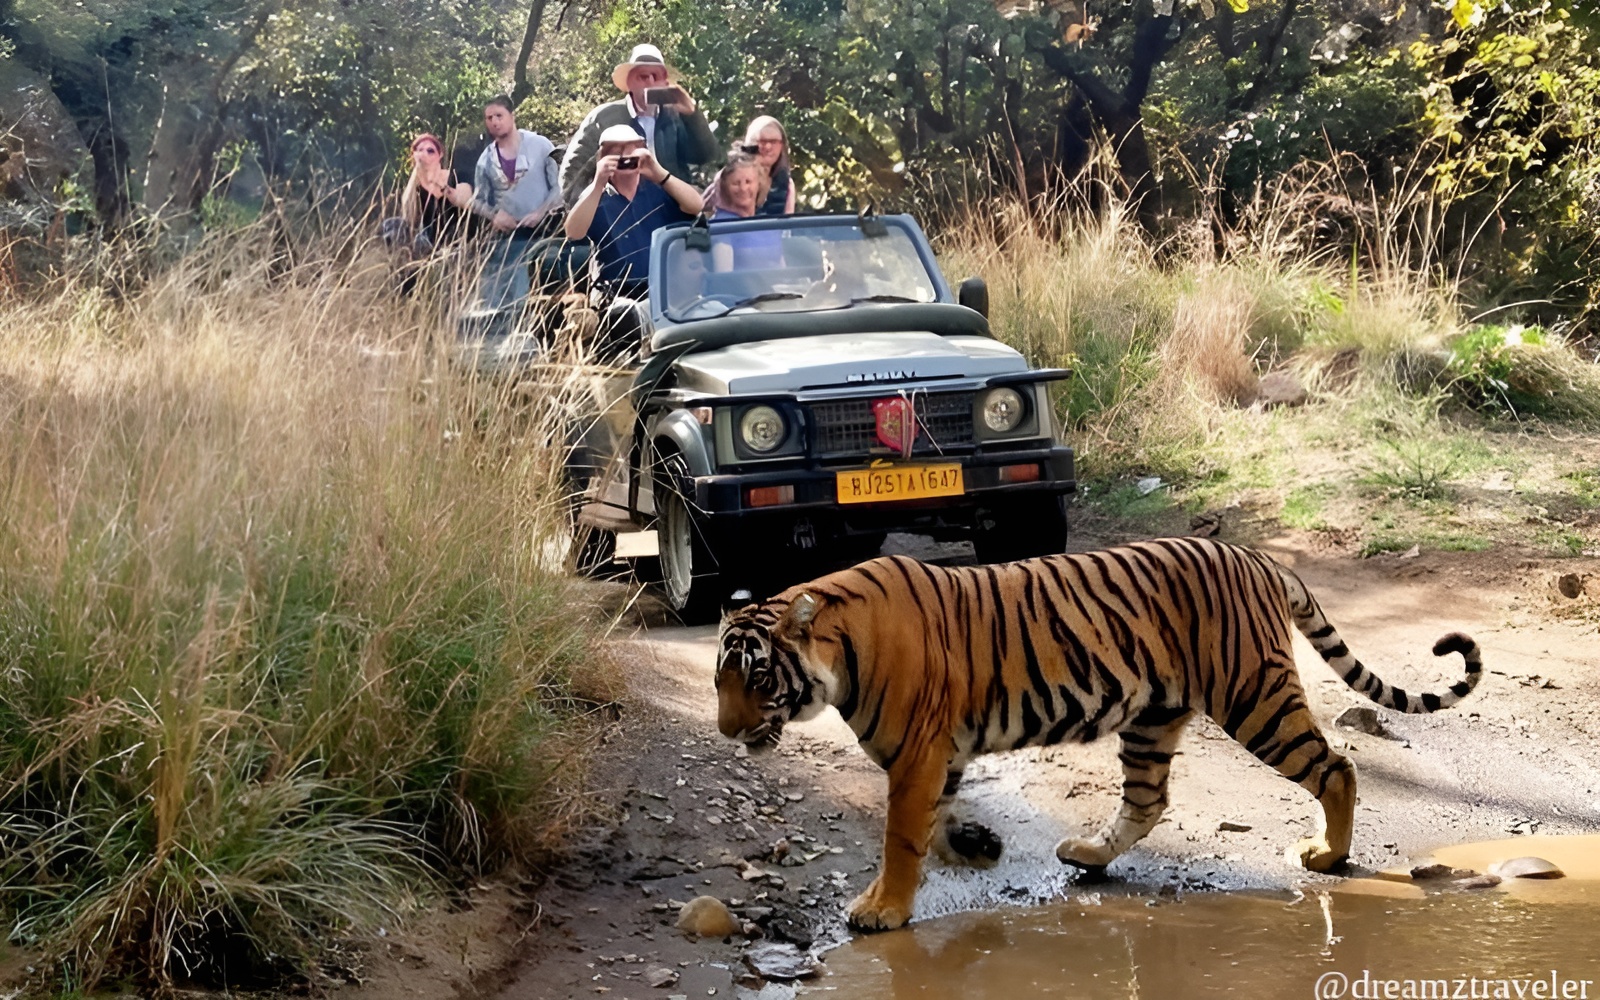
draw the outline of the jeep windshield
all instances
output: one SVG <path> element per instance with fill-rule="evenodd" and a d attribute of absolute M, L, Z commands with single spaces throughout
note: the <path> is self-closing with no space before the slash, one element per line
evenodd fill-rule
<path fill-rule="evenodd" d="M 692 246 L 688 230 L 676 230 L 662 249 L 660 278 L 662 313 L 672 322 L 688 322 L 739 313 L 809 312 L 835 310 L 878 303 L 930 303 L 938 300 L 937 283 L 910 233 L 897 225 L 887 224 L 878 235 L 868 235 L 855 220 L 835 221 L 789 217 L 743 222 L 709 224 L 709 248 Z"/>

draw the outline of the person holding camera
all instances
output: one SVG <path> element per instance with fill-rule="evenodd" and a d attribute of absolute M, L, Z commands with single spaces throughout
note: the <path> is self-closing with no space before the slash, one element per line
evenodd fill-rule
<path fill-rule="evenodd" d="M 516 127 L 513 104 L 507 96 L 497 96 L 484 105 L 484 123 L 490 140 L 477 161 L 473 191 L 473 211 L 488 222 L 494 234 L 482 278 L 481 296 L 485 304 L 495 309 L 525 301 L 531 291 L 529 268 L 530 247 L 537 236 L 539 224 L 562 204 L 557 183 L 557 166 L 552 154 L 554 146 L 546 137 Z"/>
<path fill-rule="evenodd" d="M 625 123 L 608 127 L 599 137 L 593 179 L 582 191 L 566 216 L 565 231 L 568 240 L 588 240 L 595 246 L 590 261 L 595 287 L 601 298 L 644 299 L 647 293 L 651 239 L 654 232 L 670 224 L 691 221 L 704 207 L 699 190 L 668 171 L 649 151 L 646 140 Z"/>
<path fill-rule="evenodd" d="M 756 214 L 771 216 L 793 214 L 796 206 L 796 190 L 794 184 L 786 130 L 776 118 L 764 115 L 756 118 L 748 125 L 742 149 L 755 157 L 768 174 L 769 181 L 768 192 Z"/>
<path fill-rule="evenodd" d="M 653 160 L 673 176 L 690 182 L 694 165 L 716 162 L 721 152 L 704 114 L 681 84 L 669 84 L 670 70 L 657 46 L 642 43 L 634 47 L 628 60 L 615 66 L 612 81 L 624 94 L 622 99 L 595 107 L 585 118 L 568 145 L 559 170 L 561 192 L 569 206 L 575 203 L 593 173 L 601 134 L 619 125 L 627 127 L 641 137 Z"/>
<path fill-rule="evenodd" d="M 748 127 L 743 141 L 735 146 L 730 156 L 744 155 L 754 160 L 762 169 L 764 180 L 761 196 L 753 214 L 764 216 L 777 216 L 793 214 L 796 204 L 796 192 L 792 177 L 786 132 L 777 119 L 764 115 L 753 120 Z M 722 190 L 723 179 L 727 172 L 726 166 L 704 193 L 706 204 L 719 211 L 728 205 L 727 199 Z"/>

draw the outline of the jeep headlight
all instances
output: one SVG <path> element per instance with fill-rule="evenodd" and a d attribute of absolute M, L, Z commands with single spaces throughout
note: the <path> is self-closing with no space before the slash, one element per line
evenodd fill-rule
<path fill-rule="evenodd" d="M 1014 389 L 1002 387 L 990 390 L 982 400 L 981 413 L 984 426 L 991 432 L 1004 434 L 1014 430 L 1024 421 L 1025 408 L 1022 396 Z"/>
<path fill-rule="evenodd" d="M 786 440 L 787 428 L 783 415 L 772 406 L 758 405 L 745 410 L 739 422 L 739 432 L 743 445 L 754 452 L 764 454 L 776 449 Z"/>

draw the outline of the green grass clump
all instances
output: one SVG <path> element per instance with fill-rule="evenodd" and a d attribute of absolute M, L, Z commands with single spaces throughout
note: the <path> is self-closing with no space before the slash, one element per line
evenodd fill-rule
<path fill-rule="evenodd" d="M 1426 529 L 1413 532 L 1397 532 L 1381 531 L 1374 534 L 1366 540 L 1361 550 L 1362 558 L 1382 553 L 1405 552 L 1415 547 L 1419 549 L 1454 552 L 1473 552 L 1484 551 L 1493 546 L 1493 540 L 1484 534 L 1465 530 L 1451 531 Z"/>
<path fill-rule="evenodd" d="M 1450 392 L 1474 408 L 1491 413 L 1587 421 L 1600 421 L 1600 370 L 1571 351 L 1560 339 L 1541 327 L 1479 325 L 1455 338 L 1449 347 Z"/>
<path fill-rule="evenodd" d="M 1323 516 L 1327 501 L 1332 492 L 1327 486 L 1319 484 L 1297 487 L 1284 499 L 1278 519 L 1289 527 L 1308 531 L 1325 529 L 1328 525 Z"/>
<path fill-rule="evenodd" d="M 405 911 L 451 873 L 479 871 L 538 846 L 571 813 L 593 636 L 547 552 L 558 534 L 550 437 L 493 416 L 509 408 L 486 387 L 456 382 L 428 359 L 426 311 L 391 301 L 383 277 L 300 243 L 293 259 L 260 227 L 215 242 L 121 303 L 80 287 L 4 308 L 0 361 L 0 492 L 0 912 L 11 939 L 49 954 L 63 987 L 107 981 L 220 983 L 305 969 L 329 942 Z"/>
<path fill-rule="evenodd" d="M 1564 482 L 1571 484 L 1572 495 L 1579 505 L 1587 509 L 1600 508 L 1600 468 L 1575 470 L 1564 474 L 1561 478 Z"/>

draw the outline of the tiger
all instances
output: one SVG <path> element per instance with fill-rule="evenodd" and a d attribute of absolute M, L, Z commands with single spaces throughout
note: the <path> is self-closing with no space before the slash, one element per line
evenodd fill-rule
<path fill-rule="evenodd" d="M 958 818 L 952 807 L 965 769 L 976 755 L 1118 735 L 1124 780 L 1120 808 L 1096 838 L 1061 840 L 1057 859 L 1096 875 L 1154 828 L 1168 804 L 1168 772 L 1186 722 L 1202 711 L 1262 761 L 1315 796 L 1322 806 L 1320 832 L 1289 847 L 1288 858 L 1315 872 L 1329 872 L 1347 860 L 1357 791 L 1354 764 L 1330 746 L 1309 709 L 1292 651 L 1291 621 L 1348 686 L 1385 708 L 1426 714 L 1452 706 L 1474 690 L 1483 675 L 1479 645 L 1460 631 L 1443 636 L 1433 646 L 1434 655 L 1461 654 L 1466 676 L 1443 693 L 1412 695 L 1383 681 L 1354 657 L 1299 576 L 1258 551 L 1206 538 L 1168 538 L 1003 564 L 941 567 L 903 556 L 879 557 L 734 610 L 721 622 L 715 678 L 720 733 L 756 749 L 776 742 L 784 726 L 836 707 L 868 756 L 888 773 L 887 817 L 879 873 L 847 907 L 847 924 L 860 931 L 889 930 L 908 922 L 928 850 L 949 862 L 985 866 L 999 859 L 1003 843 L 992 830 Z"/>

